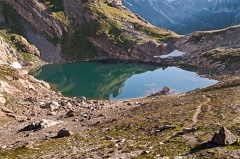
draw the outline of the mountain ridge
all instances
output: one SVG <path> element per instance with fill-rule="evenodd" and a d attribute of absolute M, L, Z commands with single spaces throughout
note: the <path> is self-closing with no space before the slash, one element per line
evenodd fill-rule
<path fill-rule="evenodd" d="M 186 34 L 195 31 L 201 31 L 210 30 L 221 29 L 235 25 L 240 23 L 240 18 L 239 14 L 240 8 L 240 0 L 228 1 L 217 1 L 219 0 L 207 1 L 209 0 L 201 1 L 192 0 L 186 1 L 182 0 L 168 1 L 165 0 L 161 1 L 154 0 L 148 1 L 133 1 L 123 0 L 123 4 L 127 7 L 132 11 L 142 16 L 153 24 L 157 26 L 169 29 L 181 34 Z M 140 9 L 142 5 L 146 7 L 144 9 Z M 151 14 L 147 13 L 151 11 Z"/>

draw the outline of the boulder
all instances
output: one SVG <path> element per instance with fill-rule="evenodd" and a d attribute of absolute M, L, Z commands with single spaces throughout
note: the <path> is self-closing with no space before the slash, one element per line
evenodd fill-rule
<path fill-rule="evenodd" d="M 219 145 L 223 145 L 232 144 L 236 141 L 236 137 L 228 130 L 224 127 L 220 127 L 222 128 L 218 131 L 220 132 L 216 132 L 213 137 L 211 141 L 214 144 Z"/>
<path fill-rule="evenodd" d="M 57 110 L 58 110 L 60 106 L 57 102 L 54 101 L 50 102 L 40 107 L 46 109 L 51 109 L 52 111 Z"/>
<path fill-rule="evenodd" d="M 29 97 L 24 100 L 27 102 L 31 102 L 32 103 L 37 102 L 37 98 L 35 97 Z"/>
<path fill-rule="evenodd" d="M 57 137 L 64 137 L 71 136 L 73 133 L 69 130 L 65 128 L 64 128 L 60 130 L 59 130 L 57 134 Z"/>
<path fill-rule="evenodd" d="M 6 103 L 6 99 L 4 97 L 0 97 L 0 103 L 5 104 Z"/>
<path fill-rule="evenodd" d="M 168 94 L 170 90 L 170 88 L 166 86 L 164 86 L 161 91 L 154 93 L 153 93 L 149 96 L 163 95 Z"/>
<path fill-rule="evenodd" d="M 20 130 L 21 131 L 27 131 L 36 130 L 49 127 L 53 126 L 63 121 L 57 121 L 42 119 L 42 120 L 34 122 Z"/>
<path fill-rule="evenodd" d="M 75 112 L 72 110 L 71 110 L 66 113 L 66 117 L 74 117 L 75 116 Z"/>

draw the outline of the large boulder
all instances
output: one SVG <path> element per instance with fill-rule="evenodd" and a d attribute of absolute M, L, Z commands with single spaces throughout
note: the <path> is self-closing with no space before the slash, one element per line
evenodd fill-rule
<path fill-rule="evenodd" d="M 219 145 L 223 145 L 232 144 L 236 141 L 236 137 L 228 130 L 224 127 L 220 127 L 222 128 L 218 131 L 220 132 L 216 132 L 213 137 L 211 141 L 214 144 Z"/>
<path fill-rule="evenodd" d="M 165 86 L 164 86 L 161 91 L 155 92 L 157 93 L 153 93 L 149 96 L 163 95 L 165 95 L 169 93 L 170 89 L 169 87 Z"/>
<path fill-rule="evenodd" d="M 54 126 L 59 123 L 63 121 L 57 121 L 42 119 L 42 120 L 34 122 L 20 130 L 21 131 L 30 131 L 35 130 L 33 131 L 38 130 L 44 128 L 45 128 L 49 127 Z"/>

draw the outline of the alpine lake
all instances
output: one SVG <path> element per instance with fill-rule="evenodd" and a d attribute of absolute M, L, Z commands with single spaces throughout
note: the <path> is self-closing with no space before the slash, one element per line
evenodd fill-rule
<path fill-rule="evenodd" d="M 121 100 L 145 97 L 151 94 L 159 91 L 165 86 L 170 87 L 170 93 L 180 93 L 190 91 L 199 88 L 203 88 L 214 84 L 218 82 L 217 80 L 212 80 L 207 78 L 203 78 L 194 72 L 187 71 L 176 67 L 161 67 L 152 65 L 136 63 L 114 63 L 92 62 L 78 62 L 76 63 L 54 64 L 46 65 L 30 73 L 32 75 L 36 78 L 45 81 L 54 85 L 54 89 L 61 92 L 64 96 L 77 97 L 83 96 L 85 97 L 95 99 L 99 99 Z"/>

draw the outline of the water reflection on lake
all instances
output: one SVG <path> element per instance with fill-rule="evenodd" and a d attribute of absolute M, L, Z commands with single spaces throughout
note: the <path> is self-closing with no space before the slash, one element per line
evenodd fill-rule
<path fill-rule="evenodd" d="M 33 75 L 38 79 L 42 79 L 47 82 L 55 84 L 57 90 L 61 91 L 63 95 L 68 96 L 84 96 L 88 98 L 122 99 L 137 98 L 146 96 L 154 92 L 161 90 L 163 86 L 168 86 L 171 90 L 173 92 L 177 93 L 189 91 L 197 88 L 201 88 L 215 84 L 218 81 L 214 80 L 209 80 L 209 79 L 200 77 L 196 73 L 183 70 L 179 68 L 173 67 L 160 68 L 156 66 L 140 64 L 130 64 L 122 63 L 110 64 L 106 64 L 95 62 L 81 62 L 77 63 L 47 65 L 31 73 Z"/>

